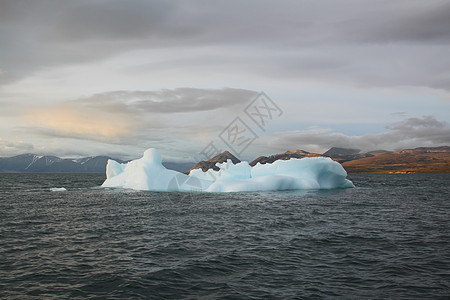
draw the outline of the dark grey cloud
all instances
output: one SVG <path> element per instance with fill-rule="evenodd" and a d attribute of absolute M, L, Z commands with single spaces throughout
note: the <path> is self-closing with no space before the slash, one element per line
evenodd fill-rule
<path fill-rule="evenodd" d="M 205 111 L 209 111 L 221 108 L 231 108 L 237 105 L 243 105 L 256 97 L 257 92 L 249 90 L 228 88 L 218 89 L 178 88 L 174 89 L 167 89 L 156 91 L 115 91 L 98 94 L 85 98 L 72 101 L 71 104 L 81 105 L 85 107 L 92 108 L 101 111 L 138 114 L 159 113 L 187 113 Z"/>
<path fill-rule="evenodd" d="M 180 68 L 207 64 L 211 69 L 227 63 L 237 71 L 258 74 L 275 74 L 279 78 L 289 77 L 333 81 L 341 81 L 374 86 L 391 86 L 402 85 L 423 86 L 450 90 L 450 32 L 450 5 L 447 1 L 429 0 L 393 1 L 345 0 L 338 3 L 334 1 L 222 1 L 161 1 L 127 0 L 105 1 L 16 0 L 0 2 L 0 68 L 6 72 L 0 79 L 0 83 L 7 83 L 27 76 L 45 68 L 103 60 L 128 51 L 139 49 L 182 49 L 186 47 L 217 47 L 223 51 L 209 60 L 205 58 L 209 51 L 188 61 L 178 60 Z M 161 70 L 175 63 L 170 59 L 157 65 Z M 241 55 L 230 55 L 231 50 L 237 50 Z"/>
<path fill-rule="evenodd" d="M 433 116 L 425 116 L 422 118 L 410 118 L 403 121 L 399 122 L 386 126 L 386 128 L 390 129 L 399 140 L 403 140 L 412 139 L 417 140 L 421 142 L 429 144 L 430 143 L 443 145 L 450 144 L 450 125 L 446 122 L 436 120 Z"/>
<path fill-rule="evenodd" d="M 1 1 L 0 6 L 0 38 L 2 42 L 0 46 L 0 66 L 5 73 L 2 79 L 3 83 L 7 83 L 29 75 L 39 70 L 55 66 L 82 63 L 104 59 L 131 49 L 161 47 L 166 41 L 189 35 L 189 26 L 174 28 L 170 11 L 176 9 L 166 1 L 88 1 L 84 0 L 72 1 L 45 0 L 41 1 L 18 0 L 16 1 Z"/>
<path fill-rule="evenodd" d="M 74 7 L 55 16 L 54 22 L 61 26 L 52 28 L 45 37 L 49 40 L 64 41 L 70 40 L 74 42 L 81 41 L 87 41 L 99 39 L 104 40 L 113 40 L 117 39 L 130 40 L 157 35 L 170 35 L 175 33 L 169 30 L 170 23 L 166 24 L 170 19 L 170 14 L 171 6 L 169 2 L 164 1 L 91 1 L 87 2 L 81 1 L 74 5 Z"/>
<path fill-rule="evenodd" d="M 318 24 L 319 32 L 329 33 L 323 35 L 321 41 L 324 41 L 324 37 L 335 42 L 346 43 L 351 42 L 377 44 L 393 44 L 397 43 L 418 44 L 450 44 L 450 34 L 447 29 L 450 25 L 450 3 L 443 1 L 422 1 L 418 0 L 406 1 L 388 1 L 390 0 L 366 1 L 341 1 L 338 9 L 336 5 L 330 5 L 333 9 L 337 8 L 332 15 L 327 15 L 329 21 L 324 20 Z M 322 3 L 318 2 L 316 6 L 316 15 L 321 14 L 317 11 L 323 9 Z"/>
<path fill-rule="evenodd" d="M 319 151 L 333 147 L 354 148 L 360 149 L 364 151 L 368 151 L 381 149 L 386 150 L 394 150 L 426 146 L 441 146 L 450 144 L 450 125 L 446 122 L 437 120 L 431 116 L 425 116 L 421 118 L 409 118 L 405 120 L 391 124 L 385 127 L 390 131 L 374 134 L 369 134 L 361 136 L 350 136 L 340 132 L 336 132 L 329 130 L 320 129 L 304 131 L 292 131 L 279 133 L 259 139 L 260 145 L 270 149 L 309 149 L 313 151 Z"/>
<path fill-rule="evenodd" d="M 447 123 L 436 120 L 433 116 L 425 116 L 421 118 L 409 118 L 405 120 L 388 125 L 385 127 L 391 130 L 406 132 L 410 132 L 419 129 L 442 129 L 448 127 Z"/>
<path fill-rule="evenodd" d="M 379 20 L 381 15 L 372 14 L 371 21 L 372 25 L 368 35 L 382 42 L 402 42 L 407 41 L 411 43 L 425 43 L 432 42 L 436 44 L 450 44 L 450 32 L 446 29 L 450 27 L 450 2 L 442 1 L 437 2 L 435 1 L 428 2 L 420 1 L 406 1 L 395 3 L 390 2 L 397 10 L 391 8 L 383 12 L 383 19 Z M 368 20 L 361 17 L 361 21 Z M 364 39 L 368 38 L 360 35 Z M 364 24 L 363 21 L 358 24 Z"/>

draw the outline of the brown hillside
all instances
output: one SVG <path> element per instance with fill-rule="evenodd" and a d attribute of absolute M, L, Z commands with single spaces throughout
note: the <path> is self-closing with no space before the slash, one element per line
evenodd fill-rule
<path fill-rule="evenodd" d="M 261 156 L 256 159 L 250 163 L 250 166 L 254 166 L 258 163 L 262 164 L 271 163 L 272 163 L 277 160 L 288 160 L 292 158 L 296 158 L 300 159 L 306 157 L 316 157 L 321 156 L 320 154 L 312 153 L 302 150 L 296 150 L 294 151 L 288 151 L 284 153 L 280 154 L 275 154 L 267 157 L 265 156 Z"/>
<path fill-rule="evenodd" d="M 225 151 L 221 153 L 212 158 L 207 161 L 201 161 L 186 173 L 189 174 L 190 170 L 197 169 L 201 168 L 205 173 L 208 169 L 219 170 L 219 169 L 220 168 L 216 167 L 216 163 L 221 163 L 225 162 L 229 159 L 235 164 L 239 163 L 241 161 L 228 151 Z"/>
<path fill-rule="evenodd" d="M 441 147 L 427 148 L 424 147 L 413 149 L 403 150 L 391 153 L 384 153 L 371 157 L 364 158 L 345 162 L 342 164 L 348 173 L 450 173 L 450 147 L 446 146 Z"/>

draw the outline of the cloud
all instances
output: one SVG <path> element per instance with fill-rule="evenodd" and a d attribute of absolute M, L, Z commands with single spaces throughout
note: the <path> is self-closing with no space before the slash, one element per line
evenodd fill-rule
<path fill-rule="evenodd" d="M 328 4 L 330 10 L 324 12 L 324 3 L 318 3 L 314 5 L 315 9 L 313 16 L 319 15 L 323 11 L 322 20 L 330 20 L 318 24 L 322 35 L 320 40 L 329 39 L 335 42 L 345 43 L 350 42 L 378 44 L 406 43 L 411 45 L 418 44 L 450 44 L 450 35 L 446 29 L 450 24 L 450 3 L 442 1 L 433 1 L 425 2 L 417 0 L 405 2 L 383 1 L 344 1 L 344 5 L 337 6 Z"/>
<path fill-rule="evenodd" d="M 6 141 L 0 138 L 0 152 L 2 156 L 9 156 L 16 155 L 19 153 L 32 152 L 34 149 L 34 145 L 30 143 L 24 142 L 23 141 L 15 142 Z"/>
<path fill-rule="evenodd" d="M 23 115 L 27 125 L 19 128 L 21 132 L 31 133 L 41 137 L 65 141 L 71 139 L 95 142 L 113 145 L 126 144 L 141 147 L 149 145 L 167 148 L 179 148 L 173 144 L 181 143 L 190 144 L 186 148 L 202 137 L 209 137 L 212 132 L 218 132 L 223 126 L 223 120 L 229 121 L 234 114 L 235 109 L 241 110 L 257 95 L 256 91 L 229 88 L 215 89 L 178 88 L 153 91 L 114 91 L 97 94 L 87 97 L 64 102 L 59 104 L 36 108 L 32 107 Z"/>
<path fill-rule="evenodd" d="M 448 123 L 436 120 L 433 116 L 425 116 L 422 118 L 410 118 L 400 122 L 398 122 L 385 127 L 391 130 L 393 135 L 401 140 L 413 140 L 419 143 L 428 144 L 442 144 L 440 145 L 450 144 L 450 127 Z"/>
<path fill-rule="evenodd" d="M 445 122 L 441 122 L 437 120 L 431 116 L 423 116 L 422 119 L 418 118 L 409 118 L 405 120 L 391 124 L 386 126 L 386 128 L 397 131 L 412 132 L 416 130 L 425 129 L 442 129 L 448 127 L 448 124 Z"/>
<path fill-rule="evenodd" d="M 5 71 L 1 85 L 24 78 L 41 70 L 63 66 L 102 61 L 137 50 L 152 49 L 163 56 L 170 49 L 178 53 L 165 58 L 153 65 L 155 72 L 166 70 L 176 60 L 178 69 L 191 70 L 199 65 L 215 70 L 224 65 L 233 66 L 235 74 L 247 73 L 254 77 L 265 73 L 283 80 L 287 78 L 339 82 L 350 84 L 376 86 L 396 86 L 403 85 L 422 86 L 450 90 L 450 59 L 448 55 L 450 43 L 450 4 L 442 1 L 366 1 L 346 0 L 338 4 L 334 1 L 255 1 L 193 1 L 181 2 L 132 0 L 102 1 L 60 1 L 54 0 L 32 1 L 19 0 L 15 1 L 3 1 L 0 5 L 1 44 L 0 55 L 1 69 Z M 191 49 L 196 49 L 196 56 L 190 59 L 178 60 L 179 54 L 189 53 Z M 220 49 L 212 57 L 210 49 Z"/>
<path fill-rule="evenodd" d="M 256 97 L 257 92 L 243 89 L 234 89 L 230 88 L 216 89 L 180 88 L 174 89 L 167 89 L 156 91 L 115 91 L 98 94 L 86 98 L 74 100 L 71 104 L 77 104 L 82 106 L 110 112 L 122 112 L 127 111 L 134 114 L 149 113 L 162 113 L 166 114 L 177 113 L 185 113 L 215 110 L 221 108 L 228 108 L 240 105 L 249 101 Z"/>
<path fill-rule="evenodd" d="M 67 8 L 63 12 L 51 19 L 61 26 L 50 29 L 47 36 L 47 40 L 54 40 L 66 42 L 67 40 L 79 42 L 82 41 L 90 41 L 98 39 L 107 40 L 132 40 L 157 35 L 164 36 L 177 35 L 178 32 L 169 30 L 171 28 L 169 20 L 173 5 L 166 1 L 119 1 L 107 2 L 101 1 L 91 2 L 81 1 L 68 10 L 67 4 L 59 5 Z"/>
<path fill-rule="evenodd" d="M 325 1 L 291 0 L 206 1 L 123 0 L 107 1 L 14 0 L 0 2 L 0 75 L 2 129 L 1 136 L 9 140 L 30 140 L 36 148 L 49 142 L 73 140 L 69 146 L 84 152 L 83 147 L 75 147 L 81 140 L 88 141 L 93 152 L 125 144 L 136 149 L 152 145 L 169 149 L 195 149 L 222 130 L 254 95 L 256 89 L 263 89 L 290 103 L 286 116 L 293 116 L 290 124 L 277 127 L 286 130 L 302 127 L 294 112 L 302 110 L 313 116 L 304 122 L 332 124 L 352 117 L 351 123 L 362 122 L 384 123 L 386 112 L 404 111 L 402 118 L 415 115 L 423 109 L 423 114 L 436 114 L 442 119 L 447 120 L 445 103 L 436 104 L 436 98 L 448 99 L 450 88 L 450 3 L 438 0 L 381 1 L 359 0 Z M 371 135 L 353 136 L 333 130 L 285 131 L 270 137 L 264 147 L 270 150 L 307 146 L 313 149 L 350 145 L 362 149 L 383 148 L 392 149 L 422 144 L 431 145 L 447 142 L 448 125 L 433 119 L 420 118 L 389 125 L 386 132 Z M 165 89 L 179 86 L 206 87 L 238 86 L 244 89 L 201 89 L 187 88 Z M 24 112 L 26 116 L 25 122 L 15 116 Z"/>
<path fill-rule="evenodd" d="M 15 1 L 2 1 L 0 5 L 0 23 L 2 30 L 0 37 L 3 42 L 1 46 L 1 66 L 9 75 L 4 77 L 3 83 L 14 81 L 30 75 L 40 70 L 56 66 L 89 62 L 106 58 L 137 46 L 124 37 L 132 35 L 131 26 L 136 25 L 133 32 L 149 30 L 147 24 L 139 24 L 144 18 L 143 13 L 147 14 L 147 21 L 158 19 L 158 14 L 161 10 L 156 9 L 159 5 L 153 9 L 142 10 L 142 6 L 136 0 L 127 10 L 125 1 L 109 2 L 100 1 L 95 3 L 83 0 L 74 2 L 70 1 L 66 2 L 53 0 L 35 1 L 19 0 Z M 130 19 L 126 21 L 121 16 L 125 16 Z M 115 31 L 119 33 L 114 36 Z"/>
<path fill-rule="evenodd" d="M 425 116 L 421 118 L 411 118 L 386 126 L 389 131 L 375 134 L 370 134 L 359 136 L 350 136 L 340 132 L 336 132 L 329 129 L 320 129 L 316 128 L 304 131 L 290 131 L 278 133 L 263 137 L 258 140 L 259 146 L 274 151 L 282 151 L 299 149 L 303 149 L 311 151 L 322 152 L 332 147 L 355 148 L 367 151 L 382 149 L 385 150 L 394 150 L 427 146 L 441 146 L 450 144 L 450 126 L 447 122 L 439 121 L 431 116 Z"/>
<path fill-rule="evenodd" d="M 59 105 L 61 106 L 51 108 L 51 107 L 34 110 L 26 115 L 26 119 L 35 127 L 34 131 L 38 132 L 42 135 L 65 137 L 76 137 L 84 139 L 97 138 L 103 141 L 120 141 L 120 138 L 125 136 L 131 132 L 131 121 L 123 116 L 116 118 L 103 114 L 98 114 L 97 112 L 66 105 Z"/>

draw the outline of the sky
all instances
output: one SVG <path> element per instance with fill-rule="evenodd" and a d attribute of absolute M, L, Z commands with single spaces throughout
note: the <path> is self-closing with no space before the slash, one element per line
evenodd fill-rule
<path fill-rule="evenodd" d="M 366 0 L 224 1 L 188 0 L 184 1 L 122 0 L 0 0 L 0 157 L 29 153 L 74 157 L 105 155 L 126 159 L 139 157 L 145 149 L 152 147 L 160 150 L 165 161 L 194 161 L 227 149 L 242 159 L 300 149 L 321 153 L 334 146 L 368 151 L 381 149 L 390 150 L 428 146 L 450 145 L 450 1 L 426 0 Z"/>

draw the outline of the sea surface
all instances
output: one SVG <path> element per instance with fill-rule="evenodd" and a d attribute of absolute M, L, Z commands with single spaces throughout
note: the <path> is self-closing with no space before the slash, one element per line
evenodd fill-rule
<path fill-rule="evenodd" d="M 435 174 L 349 175 L 357 187 L 352 189 L 217 194 L 145 192 L 99 188 L 105 175 L 67 174 L 0 174 L 0 298 L 5 299 L 137 299 L 141 298 L 168 299 L 323 299 L 450 299 L 450 174 Z M 50 190 L 65 187 L 65 192 Z"/>

